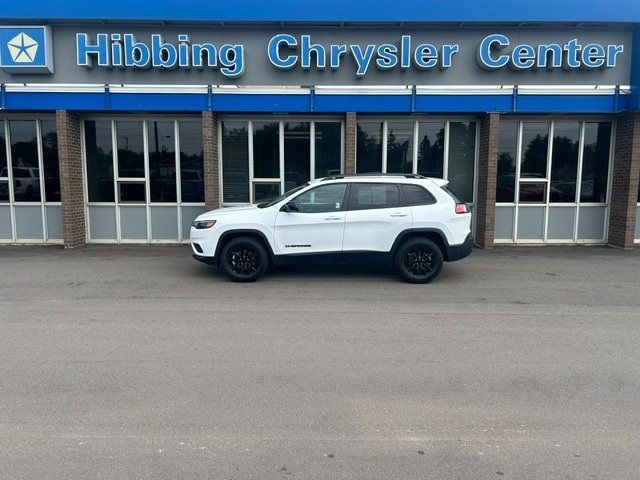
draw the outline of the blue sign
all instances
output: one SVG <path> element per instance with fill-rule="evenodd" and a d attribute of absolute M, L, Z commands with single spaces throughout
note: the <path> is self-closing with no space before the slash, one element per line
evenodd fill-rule
<path fill-rule="evenodd" d="M 0 68 L 11 73 L 53 73 L 53 64 L 50 28 L 45 26 L 16 26 L 12 27 L 0 27 Z"/>

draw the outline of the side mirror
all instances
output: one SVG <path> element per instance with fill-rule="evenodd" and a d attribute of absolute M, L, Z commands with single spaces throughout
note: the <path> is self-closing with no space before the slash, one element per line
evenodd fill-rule
<path fill-rule="evenodd" d="M 299 212 L 299 210 L 296 204 L 292 201 L 290 201 L 281 207 L 280 211 L 292 213 L 290 212 Z"/>

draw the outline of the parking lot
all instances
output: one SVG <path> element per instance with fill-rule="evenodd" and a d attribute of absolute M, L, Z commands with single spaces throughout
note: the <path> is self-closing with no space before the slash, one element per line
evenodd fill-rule
<path fill-rule="evenodd" d="M 231 284 L 213 268 L 192 260 L 187 246 L 88 246 L 76 249 L 7 246 L 0 248 L 0 479 L 42 479 L 108 478 L 235 479 L 299 478 L 306 479 L 474 479 L 497 478 L 538 479 L 634 479 L 640 470 L 640 250 L 625 252 L 602 247 L 497 248 L 492 251 L 477 250 L 466 260 L 445 266 L 441 276 L 431 285 L 409 285 L 380 267 L 291 267 L 274 269 L 256 284 Z"/>

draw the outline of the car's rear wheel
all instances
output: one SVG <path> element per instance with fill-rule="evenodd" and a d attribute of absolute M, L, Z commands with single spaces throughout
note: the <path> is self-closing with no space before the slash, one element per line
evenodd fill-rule
<path fill-rule="evenodd" d="M 220 266 L 227 276 L 234 281 L 239 282 L 250 282 L 254 281 L 263 275 L 268 265 L 268 253 L 260 241 L 250 237 L 238 237 L 230 241 L 223 248 L 221 253 Z"/>
<path fill-rule="evenodd" d="M 413 238 L 404 242 L 399 248 L 396 254 L 394 263 L 396 271 L 407 281 L 413 283 L 428 283 L 438 276 L 443 266 L 443 256 L 439 247 L 431 240 L 424 238 Z"/>

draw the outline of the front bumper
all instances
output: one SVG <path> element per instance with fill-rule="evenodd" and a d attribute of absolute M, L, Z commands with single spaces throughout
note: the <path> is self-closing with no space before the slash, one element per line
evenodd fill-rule
<path fill-rule="evenodd" d="M 196 253 L 192 253 L 192 257 L 197 260 L 203 263 L 210 265 L 216 265 L 216 258 L 214 257 L 210 257 L 202 255 L 200 255 Z"/>
<path fill-rule="evenodd" d="M 474 239 L 473 235 L 469 234 L 463 243 L 459 245 L 455 245 L 449 246 L 448 252 L 448 256 L 447 261 L 451 262 L 454 261 L 460 260 L 469 256 L 472 252 L 474 243 Z"/>

